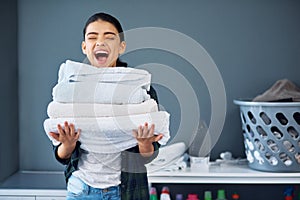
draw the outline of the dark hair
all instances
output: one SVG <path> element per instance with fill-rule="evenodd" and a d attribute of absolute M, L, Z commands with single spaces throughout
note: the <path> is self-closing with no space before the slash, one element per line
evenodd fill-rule
<path fill-rule="evenodd" d="M 109 14 L 101 12 L 102 13 L 97 13 L 93 15 L 86 21 L 83 31 L 83 38 L 85 39 L 86 30 L 88 25 L 98 20 L 102 20 L 110 23 L 113 25 L 114 25 L 118 32 L 119 33 L 120 41 L 125 41 L 124 35 L 122 27 L 120 23 L 116 18 Z M 123 66 L 127 67 L 127 63 L 120 61 L 119 57 L 117 60 L 117 66 Z"/>

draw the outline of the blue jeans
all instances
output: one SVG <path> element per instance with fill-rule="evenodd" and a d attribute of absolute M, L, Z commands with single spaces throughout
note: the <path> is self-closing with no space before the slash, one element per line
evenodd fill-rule
<path fill-rule="evenodd" d="M 103 189 L 95 188 L 92 187 L 88 185 L 78 178 L 72 175 L 69 179 L 68 181 L 67 192 L 68 190 L 67 196 L 67 200 L 121 200 L 120 190 L 120 186 L 115 186 Z"/>

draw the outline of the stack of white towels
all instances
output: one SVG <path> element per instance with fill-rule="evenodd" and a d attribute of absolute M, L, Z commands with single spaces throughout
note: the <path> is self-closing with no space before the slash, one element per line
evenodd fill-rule
<path fill-rule="evenodd" d="M 58 82 L 53 89 L 52 95 L 54 100 L 48 104 L 47 113 L 49 118 L 44 121 L 44 128 L 47 135 L 54 145 L 59 145 L 59 143 L 47 133 L 52 132 L 57 132 L 57 125 L 60 124 L 63 128 L 65 120 L 74 124 L 76 129 L 81 129 L 81 134 L 79 140 L 81 143 L 81 148 L 87 151 L 97 153 L 115 153 L 123 151 L 136 145 L 137 141 L 132 134 L 132 130 L 137 128 L 146 122 L 150 125 L 155 123 L 155 134 L 163 134 L 163 138 L 158 142 L 163 145 L 166 144 L 170 137 L 169 130 L 169 113 L 162 111 L 158 111 L 157 103 L 146 93 L 150 88 L 151 78 L 151 74 L 145 70 L 126 67 L 102 68 L 97 68 L 87 64 L 68 60 L 60 66 L 58 77 Z"/>

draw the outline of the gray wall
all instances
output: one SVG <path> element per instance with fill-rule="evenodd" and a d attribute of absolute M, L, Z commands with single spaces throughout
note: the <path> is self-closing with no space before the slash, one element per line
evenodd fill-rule
<path fill-rule="evenodd" d="M 17 63 L 18 59 L 17 52 L 17 0 L 4 0 L 0 2 L 0 21 L 1 27 L 0 40 L 1 48 L 0 46 L 1 74 L 0 83 L 2 91 L 1 90 L 0 109 L 1 117 L 0 124 L 1 129 L 0 138 L 0 182 L 10 175 L 18 170 L 19 166 L 19 139 L 18 135 L 19 131 L 18 126 L 18 72 L 17 74 L 18 67 Z"/>
<path fill-rule="evenodd" d="M 112 14 L 121 20 L 124 29 L 128 30 L 141 27 L 162 27 L 178 31 L 192 38 L 204 47 L 216 64 L 224 82 L 227 99 L 225 124 L 221 135 L 211 154 L 213 159 L 217 158 L 220 152 L 229 150 L 237 157 L 244 157 L 243 141 L 241 130 L 238 107 L 232 103 L 233 99 L 244 97 L 253 97 L 267 89 L 278 79 L 287 78 L 300 85 L 300 29 L 299 25 L 300 15 L 300 1 L 282 0 L 209 1 L 199 0 L 181 1 L 177 0 L 153 1 L 137 0 L 119 1 L 115 0 L 107 1 L 91 0 L 87 1 L 81 0 L 19 0 L 18 7 L 19 30 L 18 34 L 19 44 L 19 95 L 20 169 L 27 170 L 59 170 L 63 168 L 54 159 L 52 154 L 51 145 L 43 130 L 42 124 L 46 117 L 46 108 L 51 99 L 51 90 L 57 79 L 57 71 L 61 63 L 67 59 L 82 61 L 84 57 L 81 52 L 82 28 L 87 18 L 92 14 L 99 11 L 104 11 Z M 122 58 L 132 66 L 142 65 L 148 63 L 158 63 L 172 67 L 186 78 L 192 86 L 199 100 L 199 107 L 202 119 L 209 123 L 211 115 L 211 106 L 209 93 L 203 79 L 187 61 L 172 53 L 153 49 L 143 49 L 125 54 Z M 157 90 L 162 107 L 171 113 L 171 133 L 176 135 L 181 119 L 180 102 L 176 99 L 176 95 L 161 85 L 154 85 Z M 199 120 L 190 118 L 189 121 Z"/>

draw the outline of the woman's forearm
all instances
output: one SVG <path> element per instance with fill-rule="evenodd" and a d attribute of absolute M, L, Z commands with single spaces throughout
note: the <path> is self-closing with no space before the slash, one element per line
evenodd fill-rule
<path fill-rule="evenodd" d="M 62 144 L 58 147 L 57 154 L 59 158 L 63 159 L 67 159 L 71 157 L 73 151 L 74 151 L 76 144 L 75 142 L 74 145 L 68 145 Z"/>

